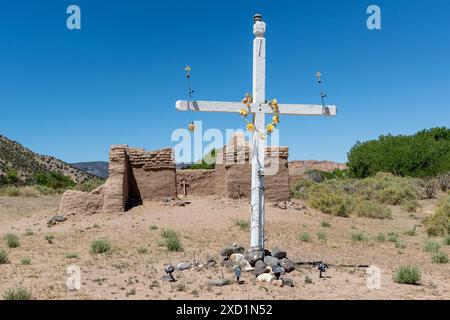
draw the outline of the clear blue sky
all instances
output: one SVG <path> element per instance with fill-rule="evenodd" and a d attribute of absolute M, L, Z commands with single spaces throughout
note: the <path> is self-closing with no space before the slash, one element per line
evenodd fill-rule
<path fill-rule="evenodd" d="M 133 146 L 151 149 L 175 145 L 169 140 L 173 129 L 186 126 L 190 120 L 204 120 L 204 128 L 243 128 L 243 122 L 237 114 L 188 113 L 175 111 L 175 100 L 186 99 L 185 65 L 191 65 L 196 100 L 238 101 L 252 88 L 252 15 L 261 12 L 267 24 L 267 97 L 286 103 L 320 103 L 314 75 L 319 69 L 323 74 L 329 103 L 338 105 L 339 110 L 337 118 L 281 116 L 281 144 L 290 146 L 290 159 L 326 159 L 346 162 L 347 152 L 356 141 L 375 138 L 381 134 L 410 134 L 422 129 L 450 125 L 450 0 L 342 1 L 195 0 L 143 1 L 134 0 L 120 1 L 83 0 L 10 1 L 0 0 L 0 133 L 38 152 L 55 156 L 69 162 L 106 160 L 110 144 L 125 143 Z M 82 13 L 82 31 L 69 31 L 66 27 L 66 7 L 71 4 L 80 5 Z M 378 4 L 382 10 L 382 30 L 372 32 L 366 28 L 366 8 L 371 4 Z"/>

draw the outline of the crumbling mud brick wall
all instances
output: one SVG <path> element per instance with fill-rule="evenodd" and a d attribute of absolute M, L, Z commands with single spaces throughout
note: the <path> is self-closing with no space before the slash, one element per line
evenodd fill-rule
<path fill-rule="evenodd" d="M 82 213 L 93 213 L 102 212 L 113 213 L 122 212 L 127 210 L 146 201 L 157 200 L 164 198 L 177 196 L 176 183 L 176 171 L 173 159 L 173 152 L 170 148 L 153 151 L 146 151 L 142 149 L 130 148 L 126 145 L 114 145 L 110 147 L 109 164 L 109 177 L 105 184 L 96 189 L 90 193 L 75 191 L 68 191 L 64 193 L 60 203 L 59 214 L 67 216 Z"/>
<path fill-rule="evenodd" d="M 245 198 L 250 199 L 251 195 L 251 168 L 250 157 L 251 155 L 249 146 L 241 147 L 227 146 L 217 155 L 223 157 L 223 164 L 216 164 L 217 181 L 224 180 L 223 194 L 230 198 Z M 288 201 L 290 198 L 290 192 L 288 162 L 288 155 L 289 157 L 288 147 L 274 147 L 270 148 L 266 148 L 265 161 L 265 200 L 271 202 Z"/>
<path fill-rule="evenodd" d="M 184 189 L 183 185 L 186 184 L 186 190 L 187 196 L 191 195 L 202 196 L 209 195 L 213 195 L 217 194 L 218 181 L 216 179 L 216 170 L 193 169 L 187 169 L 183 170 L 177 170 L 177 192 L 179 196 L 184 196 Z"/>

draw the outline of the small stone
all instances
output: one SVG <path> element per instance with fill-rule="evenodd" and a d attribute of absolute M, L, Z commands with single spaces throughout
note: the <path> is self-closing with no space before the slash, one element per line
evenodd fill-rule
<path fill-rule="evenodd" d="M 236 245 L 237 246 L 228 246 L 223 249 L 222 250 L 220 254 L 221 256 L 228 257 L 235 253 L 241 253 L 241 255 L 244 251 L 244 248 L 240 246 Z"/>
<path fill-rule="evenodd" d="M 273 267 L 277 265 L 278 265 L 279 261 L 280 260 L 276 258 L 271 256 L 267 256 L 265 257 L 264 258 L 264 263 L 268 266 Z"/>
<path fill-rule="evenodd" d="M 279 278 L 280 275 L 285 272 L 284 268 L 281 267 L 277 265 L 277 266 L 272 267 L 272 271 L 276 277 L 277 278 Z"/>
<path fill-rule="evenodd" d="M 239 253 L 235 253 L 231 255 L 229 259 L 231 259 L 229 260 L 235 263 L 238 264 L 242 261 L 245 260 L 244 257 L 244 255 Z"/>
<path fill-rule="evenodd" d="M 269 273 L 262 273 L 264 274 L 260 274 L 257 278 L 257 280 L 261 282 L 265 282 L 270 283 L 275 280 L 275 276 Z"/>
<path fill-rule="evenodd" d="M 277 259 L 281 259 L 286 258 L 287 254 L 286 251 L 283 250 L 279 248 L 276 247 L 272 250 L 271 255 L 271 256 L 277 258 Z"/>
<path fill-rule="evenodd" d="M 208 269 L 209 268 L 214 267 L 217 263 L 214 259 L 209 259 L 207 262 Z"/>
<path fill-rule="evenodd" d="M 266 264 L 261 260 L 257 260 L 259 261 L 256 261 L 254 273 L 256 277 L 257 277 L 262 274 L 266 272 Z"/>
<path fill-rule="evenodd" d="M 286 202 L 277 202 L 279 203 L 275 203 L 273 206 L 280 209 L 285 210 L 287 209 L 287 205 Z"/>
<path fill-rule="evenodd" d="M 52 218 L 52 219 L 57 222 L 63 222 L 67 219 L 65 217 L 60 215 L 57 215 Z"/>
<path fill-rule="evenodd" d="M 290 278 L 282 278 L 282 280 L 285 286 L 290 287 L 294 287 L 294 283 L 292 279 Z"/>
<path fill-rule="evenodd" d="M 247 271 L 253 271 L 254 269 L 247 260 L 243 259 L 239 264 L 239 266 L 242 270 Z"/>
<path fill-rule="evenodd" d="M 258 260 L 262 260 L 263 258 L 262 252 L 260 251 L 251 251 L 247 253 L 246 253 L 245 257 L 248 262 L 253 266 L 255 266 L 255 264 Z"/>
<path fill-rule="evenodd" d="M 283 287 L 284 285 L 283 281 L 281 280 L 275 280 L 270 283 L 274 286 Z"/>
<path fill-rule="evenodd" d="M 279 261 L 280 266 L 284 268 L 285 270 L 285 272 L 289 273 L 295 270 L 295 266 L 293 262 L 290 260 L 286 258 L 284 258 Z"/>
<path fill-rule="evenodd" d="M 228 285 L 232 282 L 230 280 L 225 278 L 220 278 L 222 279 L 217 279 L 208 281 L 208 285 L 213 286 L 221 286 Z"/>
<path fill-rule="evenodd" d="M 161 281 L 166 282 L 175 282 L 170 275 L 164 275 L 161 279 Z"/>
<path fill-rule="evenodd" d="M 177 264 L 176 269 L 180 271 L 190 269 L 192 265 L 192 263 L 188 262 L 182 262 Z"/>

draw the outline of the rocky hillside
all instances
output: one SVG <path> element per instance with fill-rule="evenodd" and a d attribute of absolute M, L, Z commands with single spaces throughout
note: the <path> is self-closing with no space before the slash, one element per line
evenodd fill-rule
<path fill-rule="evenodd" d="M 41 155 L 26 148 L 17 142 L 11 140 L 0 134 L 0 175 L 4 175 L 9 171 L 13 170 L 17 172 L 21 181 L 27 181 L 32 177 L 34 173 L 39 171 L 52 172 L 58 172 L 69 177 L 76 182 L 79 183 L 96 178 L 95 176 L 79 169 L 60 160 L 50 156 Z"/>
<path fill-rule="evenodd" d="M 295 160 L 289 162 L 289 169 L 290 181 L 291 185 L 295 184 L 295 183 L 304 178 L 305 172 L 309 170 L 318 170 L 328 172 L 338 169 L 343 170 L 347 169 L 346 164 L 329 161 L 307 160 Z"/>

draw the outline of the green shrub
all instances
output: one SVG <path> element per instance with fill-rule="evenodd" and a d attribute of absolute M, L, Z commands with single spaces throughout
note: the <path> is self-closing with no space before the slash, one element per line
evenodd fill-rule
<path fill-rule="evenodd" d="M 420 202 L 414 199 L 412 200 L 407 200 L 403 202 L 402 206 L 403 210 L 404 210 L 411 213 L 417 212 L 417 211 L 420 207 Z"/>
<path fill-rule="evenodd" d="M 409 235 L 410 236 L 416 236 L 417 234 L 415 225 L 414 227 L 406 231 L 405 234 Z"/>
<path fill-rule="evenodd" d="M 137 248 L 137 252 L 140 254 L 146 254 L 148 251 L 147 247 L 143 246 L 141 246 Z"/>
<path fill-rule="evenodd" d="M 373 140 L 362 143 L 358 142 L 352 147 L 348 155 L 348 163 L 349 173 L 352 177 L 363 178 L 375 175 L 378 172 L 389 172 L 396 175 L 405 176 L 420 177 L 433 176 L 439 173 L 450 171 L 450 129 L 444 128 L 436 128 L 421 131 L 411 136 L 394 136 L 390 135 L 384 136 L 380 136 L 378 140 Z"/>
<path fill-rule="evenodd" d="M 306 200 L 308 197 L 309 188 L 315 184 L 313 181 L 307 179 L 303 179 L 296 183 L 295 186 L 292 188 L 291 192 L 291 196 L 296 199 L 301 199 Z"/>
<path fill-rule="evenodd" d="M 25 236 L 33 236 L 34 234 L 34 232 L 30 229 L 26 229 L 25 232 Z"/>
<path fill-rule="evenodd" d="M 406 245 L 404 244 L 405 243 L 399 240 L 398 240 L 394 242 L 396 248 L 400 248 L 402 249 L 406 248 Z"/>
<path fill-rule="evenodd" d="M 447 253 L 443 252 L 440 252 L 433 254 L 432 258 L 432 262 L 441 264 L 445 264 L 449 262 L 449 258 Z"/>
<path fill-rule="evenodd" d="M 311 237 L 309 233 L 308 232 L 304 232 L 300 234 L 299 237 L 301 241 L 305 242 L 309 242 L 311 241 Z"/>
<path fill-rule="evenodd" d="M 378 233 L 375 237 L 374 239 L 378 242 L 384 242 L 386 241 L 386 237 L 384 233 Z"/>
<path fill-rule="evenodd" d="M 91 252 L 95 254 L 101 254 L 110 251 L 111 247 L 111 243 L 107 240 L 102 239 L 100 240 L 96 240 L 91 243 Z"/>
<path fill-rule="evenodd" d="M 86 192 L 90 192 L 96 189 L 105 183 L 105 181 L 100 179 L 91 179 L 93 180 L 89 180 L 75 186 L 75 190 Z"/>
<path fill-rule="evenodd" d="M 317 235 L 318 239 L 322 242 L 326 242 L 327 240 L 327 234 L 323 232 L 318 232 Z"/>
<path fill-rule="evenodd" d="M 15 187 L 7 186 L 8 187 L 4 187 L 0 188 L 0 196 L 11 197 L 19 197 L 20 195 L 20 189 L 19 187 Z"/>
<path fill-rule="evenodd" d="M 249 230 L 250 228 L 250 222 L 245 220 L 239 219 L 235 221 L 235 225 L 239 226 L 242 230 Z"/>
<path fill-rule="evenodd" d="M 324 213 L 344 217 L 349 217 L 353 206 L 352 199 L 350 196 L 339 190 L 334 186 L 330 184 L 322 183 L 324 184 L 314 185 L 310 189 L 308 201 L 311 206 L 312 207 L 319 210 Z"/>
<path fill-rule="evenodd" d="M 73 180 L 66 176 L 58 172 L 38 172 L 33 175 L 35 181 L 37 185 L 45 186 L 56 190 L 61 189 L 73 188 L 77 184 Z"/>
<path fill-rule="evenodd" d="M 416 285 L 420 283 L 421 278 L 421 274 L 420 269 L 416 266 L 411 265 L 407 265 L 405 266 L 401 266 L 395 270 L 394 269 L 393 277 L 393 281 L 397 283 L 403 284 L 407 284 Z"/>
<path fill-rule="evenodd" d="M 405 202 L 408 202 L 417 199 L 417 192 L 412 186 L 405 183 L 400 183 L 398 184 L 392 185 L 378 191 L 376 195 L 377 199 L 382 203 L 394 205 L 399 205 Z"/>
<path fill-rule="evenodd" d="M 312 284 L 313 282 L 313 281 L 307 274 L 304 279 L 305 284 Z"/>
<path fill-rule="evenodd" d="M 3 249 L 0 249 L 0 264 L 8 264 L 9 262 L 8 256 L 7 252 Z"/>
<path fill-rule="evenodd" d="M 74 253 L 67 253 L 65 256 L 65 258 L 70 259 L 77 259 L 79 258 L 78 254 Z"/>
<path fill-rule="evenodd" d="M 358 242 L 362 242 L 367 240 L 367 237 L 362 233 L 353 233 L 351 236 L 352 241 Z"/>
<path fill-rule="evenodd" d="M 174 230 L 166 229 L 168 230 L 163 230 L 161 233 L 162 239 L 161 244 L 166 247 L 169 251 L 183 251 L 183 247 L 179 238 L 178 234 Z"/>
<path fill-rule="evenodd" d="M 427 232 L 429 236 L 444 236 L 450 233 L 450 194 L 449 194 L 441 199 L 440 199 L 432 216 L 428 217 L 424 220 L 425 227 Z"/>
<path fill-rule="evenodd" d="M 5 237 L 4 239 L 6 244 L 9 248 L 15 248 L 20 247 L 20 242 L 18 236 L 14 234 L 10 233 L 8 233 Z"/>
<path fill-rule="evenodd" d="M 427 241 L 426 241 L 423 247 L 423 250 L 426 252 L 438 252 L 440 250 L 441 246 L 439 243 L 434 241 L 429 240 Z"/>
<path fill-rule="evenodd" d="M 54 235 L 50 234 L 48 234 L 44 236 L 45 240 L 48 240 L 46 241 L 50 244 L 52 244 L 54 239 Z"/>
<path fill-rule="evenodd" d="M 326 228 L 330 228 L 331 226 L 331 224 L 330 223 L 326 221 L 322 221 L 321 224 L 322 227 Z"/>
<path fill-rule="evenodd" d="M 151 225 L 150 228 L 150 230 L 157 230 L 158 228 L 158 226 L 156 225 Z"/>
<path fill-rule="evenodd" d="M 390 242 L 394 242 L 394 243 L 399 241 L 399 235 L 397 233 L 391 232 L 389 233 L 388 234 L 388 241 Z"/>
<path fill-rule="evenodd" d="M 31 293 L 26 289 L 22 288 L 16 288 L 14 289 L 8 289 L 3 295 L 4 300 L 30 300 L 32 297 Z"/>
<path fill-rule="evenodd" d="M 357 215 L 359 217 L 373 218 L 380 219 L 390 219 L 392 218 L 392 214 L 390 209 L 386 207 L 380 205 L 372 201 L 368 200 L 362 200 L 357 202 L 355 206 L 354 211 Z"/>
<path fill-rule="evenodd" d="M 450 235 L 446 236 L 443 240 L 443 245 L 448 246 L 450 246 Z"/>
<path fill-rule="evenodd" d="M 40 185 L 36 185 L 32 187 L 41 195 L 47 196 L 48 195 L 52 195 L 57 193 L 57 190 L 54 189 L 46 186 Z"/>
<path fill-rule="evenodd" d="M 31 259 L 29 257 L 25 257 L 21 259 L 21 265 L 30 265 L 31 263 Z"/>
<path fill-rule="evenodd" d="M 186 165 L 185 169 L 206 169 L 210 170 L 215 168 L 216 156 L 216 149 L 212 149 L 208 154 L 206 154 L 202 160 L 190 165 Z"/>

